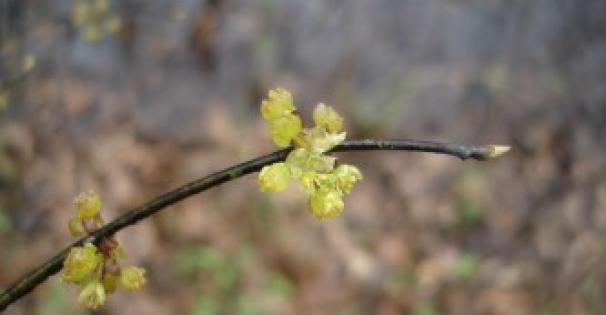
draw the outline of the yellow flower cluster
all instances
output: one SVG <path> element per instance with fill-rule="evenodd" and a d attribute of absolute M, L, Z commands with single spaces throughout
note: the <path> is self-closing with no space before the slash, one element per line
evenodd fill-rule
<path fill-rule="evenodd" d="M 77 0 L 73 7 L 72 16 L 72 20 L 75 25 L 80 27 L 85 40 L 92 42 L 98 41 L 103 35 L 115 33 L 122 27 L 122 20 L 117 16 L 111 13 L 109 0 Z"/>
<path fill-rule="evenodd" d="M 104 304 L 108 294 L 114 293 L 119 285 L 129 291 L 137 290 L 145 284 L 145 270 L 139 267 L 131 266 L 122 269 L 118 262 L 123 256 L 123 248 L 113 236 L 102 240 L 98 247 L 91 243 L 87 243 L 82 246 L 72 247 L 63 264 L 62 278 L 64 282 L 77 284 L 82 286 L 78 299 L 80 303 L 90 308 L 95 309 Z M 103 225 L 103 221 L 100 214 L 102 203 L 99 195 L 92 191 L 79 194 L 74 202 L 76 212 L 74 217 L 69 222 L 68 226 L 72 235 L 79 236 L 91 233 Z"/>
<path fill-rule="evenodd" d="M 344 208 L 343 197 L 350 192 L 356 182 L 363 178 L 362 174 L 355 166 L 344 164 L 335 167 L 336 158 L 325 154 L 330 150 L 345 140 L 346 133 L 342 132 L 343 124 L 343 119 L 332 107 L 319 103 L 313 112 L 314 128 L 303 128 L 301 119 L 296 111 L 291 93 L 281 88 L 277 88 L 269 91 L 268 98 L 263 100 L 261 104 L 261 116 L 270 124 L 270 134 L 275 144 L 280 147 L 295 146 L 284 162 L 279 162 L 265 167 L 259 172 L 258 180 L 261 192 L 279 192 L 285 190 L 294 179 L 299 182 L 305 193 L 309 195 L 309 210 L 318 219 L 333 217 L 341 213 Z"/>

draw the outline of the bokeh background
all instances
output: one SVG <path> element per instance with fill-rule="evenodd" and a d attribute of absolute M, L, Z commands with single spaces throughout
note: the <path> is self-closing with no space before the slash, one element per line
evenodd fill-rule
<path fill-rule="evenodd" d="M 72 241 L 66 225 L 73 212 L 72 199 L 78 192 L 94 189 L 103 196 L 105 219 L 113 218 L 161 193 L 224 167 L 274 150 L 257 108 L 269 87 L 282 86 L 291 90 L 302 113 L 308 117 L 317 101 L 331 104 L 346 117 L 348 138 L 410 138 L 474 144 L 510 144 L 513 148 L 509 155 L 491 162 L 462 162 L 450 157 L 398 152 L 339 153 L 340 160 L 360 166 L 366 177 L 347 199 L 345 215 L 318 223 L 306 210 L 306 202 L 295 189 L 281 194 L 261 194 L 252 175 L 183 201 L 117 235 L 127 249 L 127 261 L 147 268 L 148 284 L 141 292 L 115 294 L 97 314 L 190 314 L 194 315 L 321 314 L 402 314 L 425 315 L 452 314 L 606 314 L 606 2 L 602 0 L 182 0 L 169 1 L 149 0 L 0 0 L 0 289 L 5 287 Z M 76 302 L 77 290 L 54 277 L 8 309 L 7 314 L 90 314 Z"/>

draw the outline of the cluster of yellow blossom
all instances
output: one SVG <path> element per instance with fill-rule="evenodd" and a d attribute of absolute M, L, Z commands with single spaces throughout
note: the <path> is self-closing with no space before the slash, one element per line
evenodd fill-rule
<path fill-rule="evenodd" d="M 114 293 L 118 286 L 130 291 L 137 290 L 145 284 L 145 269 L 134 266 L 121 268 L 119 262 L 123 257 L 123 248 L 115 238 L 111 236 L 104 239 L 100 242 L 99 246 L 89 243 L 71 248 L 69 253 L 63 264 L 62 278 L 65 282 L 77 284 L 82 286 L 79 296 L 78 301 L 87 307 L 95 309 L 104 304 L 107 294 Z M 103 221 L 100 214 L 102 203 L 99 195 L 94 192 L 91 191 L 79 194 L 74 200 L 76 214 L 69 222 L 70 233 L 75 236 L 81 236 L 91 233 L 103 225 Z"/>
<path fill-rule="evenodd" d="M 284 162 L 279 162 L 265 167 L 259 172 L 258 180 L 261 192 L 277 192 L 285 190 L 293 180 L 297 180 L 302 187 L 304 192 L 309 195 L 309 210 L 318 219 L 333 217 L 341 213 L 344 209 L 343 196 L 350 192 L 356 182 L 363 178 L 362 174 L 355 166 L 344 164 L 335 167 L 336 158 L 324 154 L 345 140 L 346 133 L 342 132 L 343 124 L 343 118 L 332 108 L 321 103 L 317 105 L 313 113 L 314 128 L 303 128 L 301 119 L 296 111 L 291 93 L 281 88 L 277 88 L 269 91 L 268 98 L 263 100 L 261 104 L 261 116 L 270 124 L 270 134 L 275 144 L 280 147 L 295 146 Z"/>
<path fill-rule="evenodd" d="M 73 23 L 80 28 L 85 40 L 92 42 L 98 41 L 103 35 L 115 33 L 122 27 L 122 19 L 116 15 L 111 13 L 109 0 L 77 0 L 73 7 L 72 16 Z"/>

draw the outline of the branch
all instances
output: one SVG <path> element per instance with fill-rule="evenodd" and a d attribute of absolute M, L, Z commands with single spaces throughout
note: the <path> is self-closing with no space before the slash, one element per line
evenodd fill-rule
<path fill-rule="evenodd" d="M 101 240 L 112 235 L 122 229 L 154 214 L 159 211 L 188 197 L 210 188 L 260 170 L 265 166 L 285 159 L 292 148 L 286 148 L 239 164 L 191 182 L 155 198 L 149 202 L 138 207 L 126 213 L 87 236 L 77 241 L 65 248 L 46 262 L 22 277 L 0 294 L 0 311 L 4 311 L 8 306 L 31 291 L 49 277 L 60 271 L 64 260 L 72 247 L 91 242 L 98 245 Z M 404 140 L 383 141 L 367 140 L 352 140 L 346 141 L 334 148 L 333 152 L 382 150 L 413 151 L 435 153 L 455 156 L 463 160 L 470 158 L 478 160 L 485 160 L 494 158 L 506 152 L 510 148 L 505 146 L 467 146 L 424 141 Z"/>

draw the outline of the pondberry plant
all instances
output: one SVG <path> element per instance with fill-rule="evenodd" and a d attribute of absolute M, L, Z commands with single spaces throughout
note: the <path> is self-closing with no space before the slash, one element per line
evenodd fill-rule
<path fill-rule="evenodd" d="M 321 103 L 317 105 L 313 113 L 314 128 L 303 128 L 301 119 L 296 111 L 291 93 L 281 88 L 277 88 L 268 92 L 268 98 L 261 102 L 261 115 L 270 125 L 270 134 L 275 144 L 280 147 L 287 147 L 293 145 L 293 149 L 288 155 L 284 162 L 279 162 L 263 167 L 259 174 L 258 179 L 260 190 L 264 192 L 279 192 L 285 190 L 293 180 L 299 181 L 303 192 L 309 196 L 309 210 L 316 218 L 320 220 L 338 215 L 343 212 L 344 206 L 343 197 L 350 192 L 356 182 L 363 178 L 362 173 L 355 166 L 344 164 L 335 167 L 337 159 L 325 153 L 345 140 L 346 133 L 342 131 L 343 125 L 343 118 L 331 107 Z"/>
<path fill-rule="evenodd" d="M 318 220 L 338 215 L 344 208 L 343 197 L 351 191 L 356 182 L 362 179 L 362 174 L 355 166 L 342 164 L 335 167 L 336 159 L 326 153 L 362 150 L 388 150 L 425 152 L 455 156 L 461 159 L 491 160 L 505 154 L 511 147 L 498 145 L 470 146 L 427 141 L 407 140 L 345 140 L 342 117 L 329 106 L 320 103 L 313 112 L 314 128 L 304 128 L 292 100 L 292 95 L 286 90 L 277 88 L 269 92 L 268 98 L 261 103 L 261 112 L 264 119 L 269 122 L 271 138 L 280 147 L 287 148 L 227 168 L 181 186 L 127 212 L 105 225 L 100 215 L 101 201 L 95 192 L 83 193 L 75 199 L 76 215 L 69 222 L 69 231 L 76 236 L 86 235 L 16 281 L 0 294 L 0 311 L 30 292 L 50 276 L 63 269 L 63 281 L 77 284 L 82 287 L 78 300 L 87 307 L 96 308 L 104 304 L 108 294 L 112 293 L 119 287 L 129 290 L 136 290 L 145 284 L 145 271 L 138 267 L 121 268 L 119 262 L 123 256 L 122 248 L 113 235 L 120 230 L 150 216 L 167 207 L 188 197 L 224 183 L 255 172 L 260 171 L 258 179 L 261 191 L 270 192 L 284 191 L 293 181 L 299 181 L 302 191 L 309 196 L 309 210 Z"/>
<path fill-rule="evenodd" d="M 113 235 L 103 239 L 98 246 L 89 243 L 71 248 L 64 262 L 62 276 L 63 281 L 83 286 L 77 299 L 80 303 L 90 308 L 95 309 L 104 304 L 108 294 L 114 293 L 119 286 L 129 291 L 137 290 L 145 284 L 145 269 L 133 266 L 121 268 L 119 262 L 124 257 L 123 248 Z M 74 201 L 76 214 L 68 223 L 70 233 L 75 236 L 81 236 L 92 233 L 103 225 L 103 220 L 100 214 L 102 203 L 98 194 L 92 191 L 79 194 Z"/>

